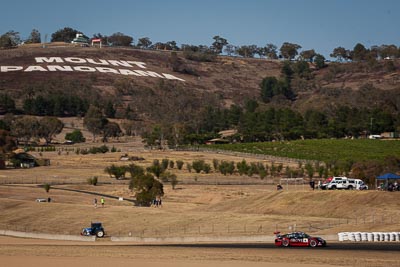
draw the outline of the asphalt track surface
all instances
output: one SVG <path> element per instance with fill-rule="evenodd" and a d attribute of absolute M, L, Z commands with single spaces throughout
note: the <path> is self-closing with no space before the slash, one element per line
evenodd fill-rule
<path fill-rule="evenodd" d="M 250 249 L 285 250 L 325 250 L 340 251 L 344 250 L 349 251 L 384 251 L 389 252 L 391 251 L 396 252 L 400 252 L 400 242 L 384 242 L 380 243 L 376 242 L 354 243 L 350 243 L 342 242 L 344 243 L 334 242 L 335 243 L 330 243 L 325 247 L 318 247 L 314 248 L 308 247 L 278 247 L 271 243 L 243 243 L 239 244 L 229 243 L 230 244 L 224 243 L 215 244 L 217 243 L 208 244 L 204 243 L 198 244 L 135 244 L 123 244 L 119 243 L 114 246 L 123 246 L 121 247 L 130 246 L 153 247 L 175 247 L 198 248 L 211 248 Z"/>

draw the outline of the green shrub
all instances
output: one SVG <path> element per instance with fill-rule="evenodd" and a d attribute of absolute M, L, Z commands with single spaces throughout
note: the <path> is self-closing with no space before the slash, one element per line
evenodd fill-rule
<path fill-rule="evenodd" d="M 190 163 L 186 163 L 186 165 L 188 172 L 190 172 L 191 174 L 192 166 Z"/>
<path fill-rule="evenodd" d="M 117 166 L 113 164 L 111 166 L 107 167 L 106 167 L 104 171 L 110 175 L 110 177 L 114 176 L 117 179 L 123 179 L 125 178 L 125 174 L 127 170 L 127 167 L 123 166 Z"/>
<path fill-rule="evenodd" d="M 176 161 L 177 167 L 180 171 L 181 170 L 183 166 L 184 162 L 180 160 L 178 160 Z"/>
<path fill-rule="evenodd" d="M 47 183 L 43 185 L 43 187 L 47 193 L 50 191 L 51 187 L 51 185 Z"/>
<path fill-rule="evenodd" d="M 71 141 L 75 143 L 79 143 L 84 142 L 86 141 L 84 137 L 83 136 L 82 132 L 79 130 L 75 130 L 71 133 L 67 133 L 65 136 L 65 139 Z"/>
<path fill-rule="evenodd" d="M 204 160 L 196 160 L 192 162 L 192 165 L 193 169 L 197 172 L 195 173 L 200 173 L 204 168 L 205 163 Z"/>
<path fill-rule="evenodd" d="M 162 159 L 161 166 L 163 170 L 166 170 L 167 169 L 169 164 L 169 160 L 167 159 Z"/>
<path fill-rule="evenodd" d="M 174 164 L 175 164 L 173 160 L 170 160 L 169 163 L 169 168 L 172 168 L 170 169 L 174 168 Z"/>
<path fill-rule="evenodd" d="M 207 163 L 205 163 L 203 167 L 203 170 L 206 174 L 210 173 L 211 169 L 211 165 Z"/>
<path fill-rule="evenodd" d="M 234 170 L 235 170 L 235 166 L 233 161 L 229 162 L 225 161 L 222 161 L 219 166 L 219 169 L 221 173 L 225 175 L 229 174 L 233 174 Z"/>
<path fill-rule="evenodd" d="M 88 178 L 87 181 L 90 186 L 91 185 L 92 185 L 96 186 L 98 182 L 98 178 L 99 177 L 95 176 L 91 178 Z"/>
<path fill-rule="evenodd" d="M 219 170 L 218 169 L 219 164 L 219 160 L 217 159 L 213 159 L 213 166 L 215 171 Z"/>

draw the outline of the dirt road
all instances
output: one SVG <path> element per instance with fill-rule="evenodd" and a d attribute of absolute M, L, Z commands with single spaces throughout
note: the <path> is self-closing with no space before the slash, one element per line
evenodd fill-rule
<path fill-rule="evenodd" d="M 270 244 L 207 244 L 178 246 L 174 245 L 168 246 L 141 246 L 127 243 L 97 242 L 91 244 L 75 242 L 39 240 L 4 237 L 0 237 L 0 260 L 4 266 L 12 267 L 21 266 L 72 266 L 76 267 L 85 266 L 111 266 L 115 267 L 132 265 L 139 266 L 163 266 L 168 267 L 189 266 L 193 267 L 210 266 L 226 266 L 235 267 L 243 266 L 254 267 L 263 266 L 270 267 L 278 265 L 288 267 L 301 266 L 305 267 L 326 266 L 400 266 L 400 244 L 396 243 L 376 244 L 343 244 L 335 243 L 326 248 L 313 249 L 307 248 L 291 248 L 287 249 L 277 248 Z"/>

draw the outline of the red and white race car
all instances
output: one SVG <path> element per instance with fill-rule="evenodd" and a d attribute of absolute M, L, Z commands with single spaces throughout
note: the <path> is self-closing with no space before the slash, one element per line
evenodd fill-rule
<path fill-rule="evenodd" d="M 323 247 L 327 245 L 326 241 L 323 239 L 319 237 L 313 237 L 303 232 L 296 232 L 290 233 L 283 235 L 280 234 L 280 232 L 276 232 L 273 234 L 276 234 L 275 243 L 276 246 L 280 246 L 287 247 L 291 246 L 312 247 Z"/>

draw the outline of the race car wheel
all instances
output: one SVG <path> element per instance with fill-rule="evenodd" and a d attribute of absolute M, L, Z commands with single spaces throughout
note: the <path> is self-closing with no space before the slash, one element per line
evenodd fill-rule
<path fill-rule="evenodd" d="M 102 231 L 98 231 L 96 234 L 97 237 L 102 238 L 104 236 L 104 232 Z"/>
<path fill-rule="evenodd" d="M 290 243 L 289 240 L 285 239 L 283 240 L 282 241 L 282 246 L 287 247 L 288 247 Z"/>
<path fill-rule="evenodd" d="M 309 241 L 311 242 L 309 243 L 310 245 L 310 247 L 316 247 L 318 243 L 317 242 L 317 241 L 313 239 Z"/>

